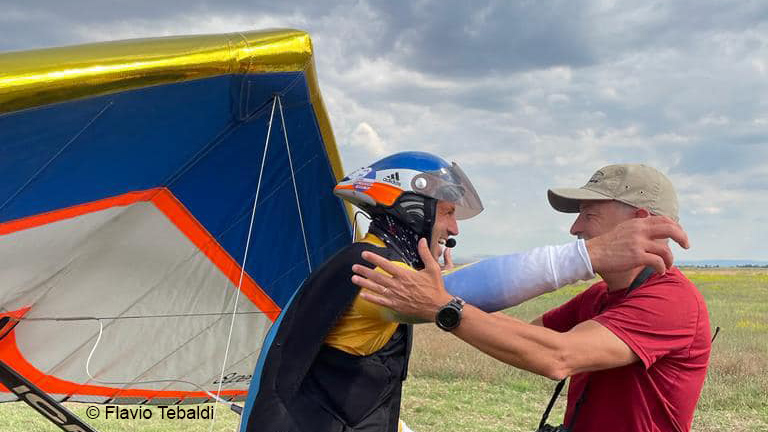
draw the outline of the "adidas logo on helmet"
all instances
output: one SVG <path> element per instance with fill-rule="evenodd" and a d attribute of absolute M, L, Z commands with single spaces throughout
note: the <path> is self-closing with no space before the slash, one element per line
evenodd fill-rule
<path fill-rule="evenodd" d="M 386 176 L 382 179 L 382 181 L 395 185 L 399 187 L 401 186 L 399 172 L 395 172 Z"/>

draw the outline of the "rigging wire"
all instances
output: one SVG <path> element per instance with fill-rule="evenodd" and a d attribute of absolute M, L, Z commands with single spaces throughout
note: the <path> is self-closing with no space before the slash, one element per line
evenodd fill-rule
<path fill-rule="evenodd" d="M 312 273 L 312 268 L 305 227 L 304 225 L 300 202 L 297 188 L 290 147 L 287 135 L 287 129 L 285 123 L 283 107 L 280 96 L 276 96 L 279 108 L 282 128 L 283 130 L 286 147 L 293 186 L 301 229 L 309 272 Z"/>
<path fill-rule="evenodd" d="M 238 304 L 248 256 L 258 200 L 261 187 L 268 149 L 274 118 L 275 110 L 278 100 L 277 94 L 273 100 L 271 112 L 268 124 L 267 134 L 262 158 L 252 210 L 243 258 L 241 265 L 241 270 L 232 315 L 225 353 L 222 365 L 218 388 L 216 395 L 220 394 L 231 344 L 234 325 Z M 215 423 L 216 405 L 214 405 L 214 412 L 211 421 L 209 432 L 213 431 L 213 427 Z"/>

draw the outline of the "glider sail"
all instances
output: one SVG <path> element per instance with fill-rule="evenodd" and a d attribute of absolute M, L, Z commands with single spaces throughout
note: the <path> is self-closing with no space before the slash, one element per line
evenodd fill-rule
<path fill-rule="evenodd" d="M 301 31 L 276 30 L 233 34 L 133 40 L 0 54 L 0 360 L 57 401 L 128 404 L 202 403 L 218 392 L 227 400 L 244 400 L 265 334 L 310 271 L 352 239 L 347 209 L 331 192 L 343 174 L 328 119 L 318 88 L 309 36 Z M 0 385 L 0 401 L 17 401 L 19 396 Z"/>

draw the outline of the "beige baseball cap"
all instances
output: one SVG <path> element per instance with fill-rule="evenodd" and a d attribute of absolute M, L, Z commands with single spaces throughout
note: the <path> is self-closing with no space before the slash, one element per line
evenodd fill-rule
<path fill-rule="evenodd" d="M 604 167 L 599 170 L 580 188 L 561 188 L 548 190 L 548 199 L 553 208 L 561 212 L 570 213 L 579 213 L 580 202 L 584 200 L 616 200 L 638 208 L 645 208 L 652 214 L 667 216 L 678 222 L 678 202 L 676 193 L 672 184 L 666 176 L 657 170 L 648 166 L 640 164 L 618 164 Z"/>

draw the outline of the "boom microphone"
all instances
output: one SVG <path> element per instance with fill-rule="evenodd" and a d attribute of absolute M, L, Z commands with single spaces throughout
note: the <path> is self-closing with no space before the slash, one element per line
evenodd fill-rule
<path fill-rule="evenodd" d="M 451 248 L 455 247 L 457 242 L 456 241 L 454 238 L 450 238 L 446 240 L 445 245 L 446 247 Z"/>

